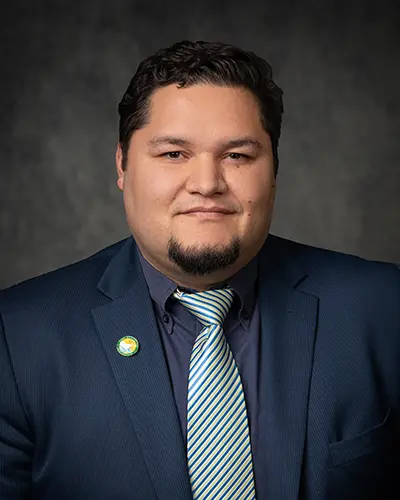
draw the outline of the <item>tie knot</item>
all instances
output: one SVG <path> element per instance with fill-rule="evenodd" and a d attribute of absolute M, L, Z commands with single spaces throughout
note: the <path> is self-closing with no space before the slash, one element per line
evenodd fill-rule
<path fill-rule="evenodd" d="M 205 325 L 210 325 L 215 324 L 222 325 L 231 306 L 234 296 L 233 290 L 229 288 L 210 290 L 201 292 L 189 293 L 182 292 L 177 289 L 172 295 L 180 302 Z"/>

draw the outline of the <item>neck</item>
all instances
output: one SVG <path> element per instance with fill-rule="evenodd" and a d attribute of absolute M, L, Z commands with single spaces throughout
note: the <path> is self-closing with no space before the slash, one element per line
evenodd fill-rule
<path fill-rule="evenodd" d="M 164 274 L 173 281 L 180 287 L 191 289 L 197 291 L 205 291 L 217 287 L 221 288 L 226 286 L 226 281 L 234 275 L 242 266 L 232 267 L 203 276 L 189 276 L 184 274 L 178 270 L 167 271 L 162 269 L 158 269 L 155 265 L 151 263 L 154 267 Z"/>
<path fill-rule="evenodd" d="M 238 259 L 233 266 L 208 274 L 200 276 L 193 276 L 186 274 L 176 265 L 172 263 L 168 266 L 163 265 L 153 259 L 149 258 L 149 256 L 141 251 L 143 258 L 153 267 L 180 287 L 197 291 L 205 291 L 214 288 L 222 288 L 226 286 L 226 281 L 238 272 L 243 267 L 248 263 L 241 260 L 243 259 Z"/>

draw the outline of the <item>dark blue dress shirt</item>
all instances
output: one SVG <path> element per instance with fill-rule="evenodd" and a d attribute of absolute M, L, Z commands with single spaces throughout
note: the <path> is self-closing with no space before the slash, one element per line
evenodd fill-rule
<path fill-rule="evenodd" d="M 262 498 L 263 466 L 263 452 L 260 446 L 258 422 L 261 411 L 259 370 L 261 366 L 260 353 L 260 324 L 257 294 L 258 261 L 257 257 L 220 287 L 228 285 L 235 291 L 235 298 L 223 326 L 225 334 L 240 373 L 246 401 L 250 431 L 257 498 Z M 178 285 L 154 268 L 139 252 L 140 261 L 152 300 L 161 338 L 164 348 L 184 440 L 186 444 L 187 414 L 187 397 L 189 366 L 192 347 L 203 326 L 197 318 L 171 295 Z"/>

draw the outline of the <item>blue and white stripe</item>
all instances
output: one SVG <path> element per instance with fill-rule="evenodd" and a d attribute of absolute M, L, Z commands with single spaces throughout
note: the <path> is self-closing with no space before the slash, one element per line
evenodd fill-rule
<path fill-rule="evenodd" d="M 238 369 L 224 334 L 222 326 L 233 300 L 234 293 L 230 288 L 191 293 L 184 293 L 178 290 L 172 295 L 192 312 L 204 326 L 193 347 L 190 362 L 188 388 L 187 421 L 187 452 L 189 473 L 194 500 L 218 500 L 222 499 L 247 500 L 255 499 L 254 475 L 247 413 L 243 389 Z"/>

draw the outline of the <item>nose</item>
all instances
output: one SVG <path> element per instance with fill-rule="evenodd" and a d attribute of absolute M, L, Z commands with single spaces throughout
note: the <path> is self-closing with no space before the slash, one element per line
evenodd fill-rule
<path fill-rule="evenodd" d="M 215 158 L 204 157 L 196 159 L 191 166 L 190 174 L 187 180 L 186 187 L 187 191 L 191 194 L 201 194 L 202 196 L 209 197 L 216 194 L 221 194 L 227 191 L 227 184 L 224 175 L 223 167 L 220 164 Z"/>

